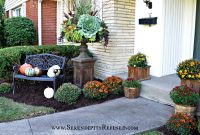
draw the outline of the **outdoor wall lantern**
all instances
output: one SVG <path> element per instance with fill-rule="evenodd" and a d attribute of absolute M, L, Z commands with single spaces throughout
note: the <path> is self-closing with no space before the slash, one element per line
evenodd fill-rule
<path fill-rule="evenodd" d="M 144 2 L 145 4 L 146 2 L 146 6 L 150 9 L 152 9 L 152 2 L 149 0 L 143 0 Z"/>

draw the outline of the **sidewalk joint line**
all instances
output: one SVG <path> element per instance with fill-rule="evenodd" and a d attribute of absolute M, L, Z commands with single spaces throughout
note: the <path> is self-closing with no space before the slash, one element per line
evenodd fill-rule
<path fill-rule="evenodd" d="M 29 119 L 27 119 L 29 124 L 32 135 L 33 135 L 33 132 Z"/>

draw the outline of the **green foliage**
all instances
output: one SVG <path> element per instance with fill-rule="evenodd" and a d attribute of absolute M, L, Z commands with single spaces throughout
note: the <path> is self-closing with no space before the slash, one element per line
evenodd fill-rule
<path fill-rule="evenodd" d="M 177 71 L 177 74 L 180 79 L 184 79 L 187 80 L 185 79 L 194 80 L 200 80 L 200 61 L 199 61 L 192 59 L 188 59 L 190 60 L 186 60 L 180 63 L 179 64 L 176 71 Z"/>
<path fill-rule="evenodd" d="M 149 66 L 147 64 L 147 60 L 146 55 L 141 53 L 137 53 L 137 54 L 130 57 L 128 62 L 129 64 L 129 66 L 136 67 L 142 67 L 143 68 Z"/>
<path fill-rule="evenodd" d="M 130 88 L 141 88 L 141 84 L 139 80 L 135 80 L 132 78 L 128 78 L 124 81 L 123 81 L 122 85 L 125 87 Z"/>
<path fill-rule="evenodd" d="M 72 46 L 74 45 L 66 46 L 61 46 L 55 45 L 57 46 L 21 46 L 11 47 L 0 49 L 0 78 L 9 79 L 11 79 L 11 74 L 13 70 L 13 66 L 15 65 L 19 65 L 23 64 L 25 59 L 26 55 L 36 54 L 47 53 L 55 53 L 61 56 L 64 56 L 69 58 L 73 58 L 79 55 L 79 46 Z M 93 55 L 89 52 L 87 53 L 91 56 Z"/>
<path fill-rule="evenodd" d="M 196 106 L 199 100 L 199 94 L 190 88 L 186 86 L 178 86 L 174 88 L 173 89 L 170 93 L 170 96 L 173 102 L 176 104 L 188 106 Z"/>
<path fill-rule="evenodd" d="M 66 103 L 70 105 L 77 103 L 77 101 L 79 97 L 81 94 L 81 88 L 80 90 L 77 86 L 70 83 L 64 83 L 63 85 L 59 87 L 54 96 L 54 97 L 57 101 Z"/>
<path fill-rule="evenodd" d="M 91 99 L 101 99 L 106 98 L 108 94 L 108 90 L 106 86 L 102 83 L 98 81 L 89 81 L 91 82 L 87 82 L 84 87 L 83 92 L 85 97 Z"/>
<path fill-rule="evenodd" d="M 147 131 L 143 133 L 139 133 L 135 135 L 164 135 L 164 134 L 158 131 L 154 131 L 150 130 L 152 131 Z"/>
<path fill-rule="evenodd" d="M 8 83 L 1 83 L 0 86 L 0 94 L 8 93 L 8 92 L 12 91 L 12 85 Z"/>
<path fill-rule="evenodd" d="M 37 38 L 36 37 L 36 30 L 34 24 L 30 19 L 23 17 L 15 17 L 5 20 L 5 29 L 6 45 L 9 46 L 29 45 L 35 44 Z"/>
<path fill-rule="evenodd" d="M 200 117 L 198 117 L 198 131 L 200 134 Z"/>
<path fill-rule="evenodd" d="M 3 1 L 2 4 L 0 0 L 0 47 L 2 47 L 3 46 L 5 41 L 4 36 L 4 14 Z"/>
<path fill-rule="evenodd" d="M 167 129 L 176 133 L 179 135 L 191 135 L 197 128 L 197 124 L 195 119 L 187 114 L 177 113 L 175 114 L 173 114 L 168 121 L 166 125 Z"/>
<path fill-rule="evenodd" d="M 95 41 L 96 39 L 96 35 L 100 30 L 101 32 L 103 28 L 101 26 L 101 20 L 98 18 L 94 16 L 90 16 L 89 14 L 84 14 L 80 16 L 77 26 L 78 26 L 80 34 L 90 41 Z"/>
<path fill-rule="evenodd" d="M 55 111 L 53 108 L 42 107 L 38 107 L 24 104 L 15 102 L 13 100 L 5 98 L 6 97 L 0 97 L 0 122 L 14 121 L 15 120 L 21 119 L 28 118 L 40 115 L 56 112 Z"/>
<path fill-rule="evenodd" d="M 107 77 L 103 82 L 103 83 L 108 89 L 109 94 L 118 95 L 118 94 L 122 94 L 124 92 L 122 87 L 122 83 L 123 81 L 120 77 L 114 76 L 110 76 L 112 77 Z"/>
<path fill-rule="evenodd" d="M 81 15 L 85 14 L 89 14 L 91 11 L 92 5 L 91 0 L 76 0 L 75 7 L 76 5 L 75 13 L 77 18 L 79 18 Z"/>

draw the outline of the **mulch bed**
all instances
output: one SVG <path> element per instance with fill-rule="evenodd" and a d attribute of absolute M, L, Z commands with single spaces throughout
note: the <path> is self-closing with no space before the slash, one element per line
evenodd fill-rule
<path fill-rule="evenodd" d="M 61 103 L 53 99 L 47 99 L 45 98 L 43 93 L 45 88 L 47 88 L 47 86 L 52 87 L 52 83 L 50 82 L 36 82 L 24 80 L 18 80 L 17 83 L 16 87 L 16 91 L 14 95 L 13 96 L 12 92 L 2 95 L 13 100 L 20 103 L 24 103 L 30 105 L 40 106 L 51 107 L 55 109 L 56 111 L 57 112 L 75 109 L 78 108 L 90 105 L 102 103 L 102 102 L 118 98 L 123 96 L 121 95 L 111 95 L 106 98 L 107 99 L 97 100 L 90 100 L 83 97 L 85 96 L 81 95 L 78 101 L 75 105 L 70 105 L 70 106 L 64 103 Z"/>

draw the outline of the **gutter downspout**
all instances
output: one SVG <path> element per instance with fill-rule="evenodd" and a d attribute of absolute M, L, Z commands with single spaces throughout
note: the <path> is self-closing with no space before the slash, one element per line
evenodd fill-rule
<path fill-rule="evenodd" d="M 38 0 L 38 45 L 41 46 L 42 44 L 42 0 Z"/>

